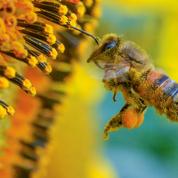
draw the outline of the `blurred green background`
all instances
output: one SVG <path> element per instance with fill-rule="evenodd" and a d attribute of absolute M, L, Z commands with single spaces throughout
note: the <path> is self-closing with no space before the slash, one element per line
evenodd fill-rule
<path fill-rule="evenodd" d="M 107 33 L 116 33 L 120 35 L 125 39 L 133 40 L 148 52 L 155 65 L 159 68 L 161 68 L 174 79 L 178 81 L 178 74 L 177 70 L 178 64 L 178 20 L 178 1 L 171 0 L 170 2 L 165 0 L 161 1 L 157 0 L 153 1 L 130 0 L 122 1 L 107 0 L 102 3 L 103 7 L 103 15 L 100 22 L 98 33 L 99 37 Z M 140 128 L 133 130 L 122 129 L 118 132 L 112 133 L 109 140 L 103 142 L 103 151 L 117 173 L 118 177 L 123 178 L 178 178 L 178 123 L 170 122 L 165 116 L 161 116 L 154 110 L 156 109 L 150 107 L 146 113 L 144 123 Z M 120 110 L 124 103 L 124 101 L 121 94 L 118 95 L 116 104 L 112 100 L 112 93 L 106 90 L 106 94 L 97 109 L 102 120 L 100 128 L 100 133 L 102 134 L 104 126 L 111 117 Z"/>

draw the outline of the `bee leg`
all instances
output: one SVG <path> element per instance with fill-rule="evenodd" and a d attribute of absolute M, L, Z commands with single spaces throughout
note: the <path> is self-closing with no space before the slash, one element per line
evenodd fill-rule
<path fill-rule="evenodd" d="M 112 98 L 114 102 L 118 101 L 116 99 L 117 95 L 117 91 L 114 91 L 113 96 Z"/>
<path fill-rule="evenodd" d="M 120 113 L 118 114 L 112 118 L 111 119 L 107 124 L 105 127 L 104 132 L 104 139 L 108 139 L 109 137 L 109 132 L 111 132 L 115 131 L 120 128 L 122 127 L 122 119 Z"/>
<path fill-rule="evenodd" d="M 127 103 L 130 103 L 125 107 L 121 110 L 122 114 L 122 123 L 125 128 L 130 128 L 128 129 L 137 128 L 143 123 L 144 119 L 144 114 L 147 107 L 147 106 L 144 102 L 138 95 L 133 89 L 127 91 L 128 95 L 129 96 L 125 96 Z"/>
<path fill-rule="evenodd" d="M 126 104 L 118 114 L 117 114 L 112 118 L 111 119 L 107 124 L 105 127 L 104 132 L 104 139 L 108 139 L 109 137 L 109 132 L 112 132 L 118 130 L 118 129 L 123 127 L 122 120 L 122 111 L 130 105 L 128 104 Z"/>
<path fill-rule="evenodd" d="M 109 121 L 104 130 L 104 138 L 107 139 L 108 139 L 109 133 L 117 130 L 120 128 L 126 128 L 130 129 L 139 127 L 143 122 L 144 118 L 144 110 L 147 108 L 139 108 L 134 106 L 136 105 L 129 104 L 125 104 L 125 105 L 117 115 L 116 115 Z"/>

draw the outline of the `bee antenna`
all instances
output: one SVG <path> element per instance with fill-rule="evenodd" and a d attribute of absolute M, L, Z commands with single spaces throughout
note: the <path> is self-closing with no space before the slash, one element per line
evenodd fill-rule
<path fill-rule="evenodd" d="M 99 44 L 100 39 L 89 33 L 84 30 L 80 29 L 76 27 L 72 26 L 71 28 L 72 28 L 90 37 L 93 39 L 94 39 L 94 40 L 97 44 L 98 46 Z"/>

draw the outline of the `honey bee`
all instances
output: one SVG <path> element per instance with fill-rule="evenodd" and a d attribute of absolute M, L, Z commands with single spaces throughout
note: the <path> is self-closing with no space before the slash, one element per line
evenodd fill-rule
<path fill-rule="evenodd" d="M 130 41 L 125 41 L 121 39 L 121 38 L 114 34 L 110 34 L 105 36 L 97 49 L 93 52 L 88 60 L 88 62 L 92 61 L 100 68 L 104 70 L 104 76 L 103 80 L 105 87 L 113 92 L 113 100 L 116 101 L 116 96 L 119 90 L 121 91 L 125 99 L 126 103 L 123 107 L 118 114 L 117 114 L 109 121 L 104 130 L 104 135 L 106 139 L 109 133 L 123 127 L 126 128 L 136 128 L 140 126 L 143 122 L 144 118 L 144 114 L 148 106 L 154 106 L 160 114 L 165 114 L 170 120 L 174 121 L 178 121 L 178 84 L 161 71 L 155 68 L 146 52 L 139 47 L 134 43 Z"/>

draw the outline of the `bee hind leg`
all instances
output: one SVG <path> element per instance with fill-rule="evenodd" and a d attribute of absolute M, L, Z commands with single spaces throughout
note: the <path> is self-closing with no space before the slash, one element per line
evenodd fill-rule
<path fill-rule="evenodd" d="M 125 104 L 125 105 L 117 115 L 116 115 L 112 118 L 111 119 L 106 126 L 104 130 L 104 138 L 107 139 L 108 139 L 109 135 L 109 132 L 112 132 L 118 130 L 120 128 L 126 128 L 130 129 L 139 127 L 143 122 L 144 118 L 144 110 L 139 109 L 133 105 L 129 104 Z"/>
<path fill-rule="evenodd" d="M 107 124 L 105 127 L 104 132 L 104 139 L 108 139 L 109 137 L 109 132 L 112 132 L 118 130 L 118 129 L 123 127 L 123 120 L 122 116 L 124 111 L 128 109 L 126 108 L 129 108 L 130 105 L 129 104 L 125 104 L 119 113 L 117 114 L 113 117 L 111 119 Z"/>
<path fill-rule="evenodd" d="M 117 114 L 117 115 L 112 118 L 111 119 L 107 124 L 105 127 L 104 132 L 104 139 L 108 139 L 109 137 L 109 132 L 112 132 L 117 130 L 122 127 L 122 119 L 120 113 Z"/>

